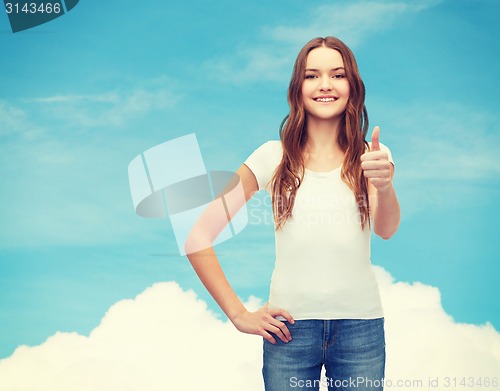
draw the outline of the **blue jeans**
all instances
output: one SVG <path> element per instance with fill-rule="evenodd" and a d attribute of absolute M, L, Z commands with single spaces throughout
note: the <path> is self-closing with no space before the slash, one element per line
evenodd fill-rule
<path fill-rule="evenodd" d="M 264 340 L 263 374 L 266 391 L 319 390 L 321 369 L 324 364 L 326 371 L 326 379 L 323 379 L 323 384 L 327 385 L 329 391 L 336 390 L 378 391 L 383 389 L 383 383 L 385 364 L 385 349 L 384 318 L 377 319 L 303 320 L 298 320 L 293 324 L 285 322 L 293 339 L 286 344 L 276 337 L 276 345 Z"/>

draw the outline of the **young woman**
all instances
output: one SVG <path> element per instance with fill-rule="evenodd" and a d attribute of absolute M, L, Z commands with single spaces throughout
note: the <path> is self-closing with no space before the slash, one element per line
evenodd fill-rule
<path fill-rule="evenodd" d="M 238 330 L 262 336 L 264 340 L 263 373 L 266 391 L 303 390 L 319 390 L 321 367 L 326 368 L 328 390 L 383 390 L 385 355 L 383 316 L 377 284 L 370 263 L 370 229 L 386 240 L 398 230 L 400 216 L 399 206 L 392 182 L 394 167 L 389 149 L 379 142 L 380 128 L 374 127 L 370 143 L 366 142 L 368 122 L 364 101 L 365 91 L 353 53 L 344 43 L 334 37 L 314 38 L 304 46 L 296 60 L 288 92 L 290 113 L 282 124 L 279 141 L 269 141 L 254 151 L 237 172 L 243 186 L 246 202 L 259 190 L 266 190 L 271 194 L 275 224 L 276 258 L 268 303 L 256 312 L 247 311 L 224 276 L 212 246 L 214 235 L 208 228 L 209 224 L 197 224 L 186 244 L 186 252 L 200 279 Z"/>

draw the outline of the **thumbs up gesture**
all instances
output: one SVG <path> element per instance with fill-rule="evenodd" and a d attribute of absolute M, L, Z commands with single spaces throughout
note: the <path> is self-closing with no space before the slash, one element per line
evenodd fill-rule
<path fill-rule="evenodd" d="M 388 158 L 388 154 L 380 149 L 380 129 L 377 125 L 372 132 L 371 149 L 361 156 L 361 165 L 364 175 L 375 188 L 379 191 L 383 191 L 389 189 L 392 185 L 392 179 L 391 164 Z"/>

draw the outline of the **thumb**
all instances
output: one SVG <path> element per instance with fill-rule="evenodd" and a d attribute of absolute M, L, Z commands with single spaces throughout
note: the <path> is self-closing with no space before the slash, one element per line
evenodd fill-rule
<path fill-rule="evenodd" d="M 375 126 L 371 136 L 372 142 L 372 146 L 371 150 L 374 151 L 379 151 L 380 149 L 379 139 L 380 137 L 380 130 L 379 126 Z"/>

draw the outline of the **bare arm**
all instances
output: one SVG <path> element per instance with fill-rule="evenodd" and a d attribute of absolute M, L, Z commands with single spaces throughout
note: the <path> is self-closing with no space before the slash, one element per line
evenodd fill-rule
<path fill-rule="evenodd" d="M 377 235 L 384 239 L 388 239 L 394 235 L 399 227 L 400 219 L 400 207 L 392 182 L 394 174 L 394 166 L 389 160 L 386 152 L 380 150 L 379 140 L 380 130 L 378 126 L 374 128 L 372 136 L 372 147 L 370 151 L 365 153 L 361 157 L 364 176 L 368 178 L 368 189 L 371 213 L 373 217 L 374 231 Z"/>
<path fill-rule="evenodd" d="M 238 330 L 248 333 L 260 335 L 275 344 L 275 340 L 269 332 L 273 332 L 286 343 L 291 339 L 290 334 L 285 324 L 273 317 L 280 315 L 292 323 L 292 317 L 284 310 L 270 310 L 264 307 L 255 312 L 248 312 L 230 285 L 223 272 L 212 243 L 228 222 L 236 213 L 254 194 L 258 189 L 256 178 L 250 169 L 243 164 L 237 171 L 244 193 L 244 197 L 236 192 L 232 194 L 225 192 L 226 209 L 222 210 L 216 202 L 211 203 L 196 223 L 190 233 L 186 242 L 185 248 L 187 256 L 199 278 L 214 299 Z"/>
<path fill-rule="evenodd" d="M 394 167 L 390 162 L 390 185 L 382 189 L 378 189 L 370 183 L 369 187 L 370 207 L 373 218 L 374 231 L 377 235 L 386 240 L 392 237 L 396 232 L 399 226 L 400 220 L 400 207 L 395 190 L 392 184 L 392 180 L 394 173 Z"/>

